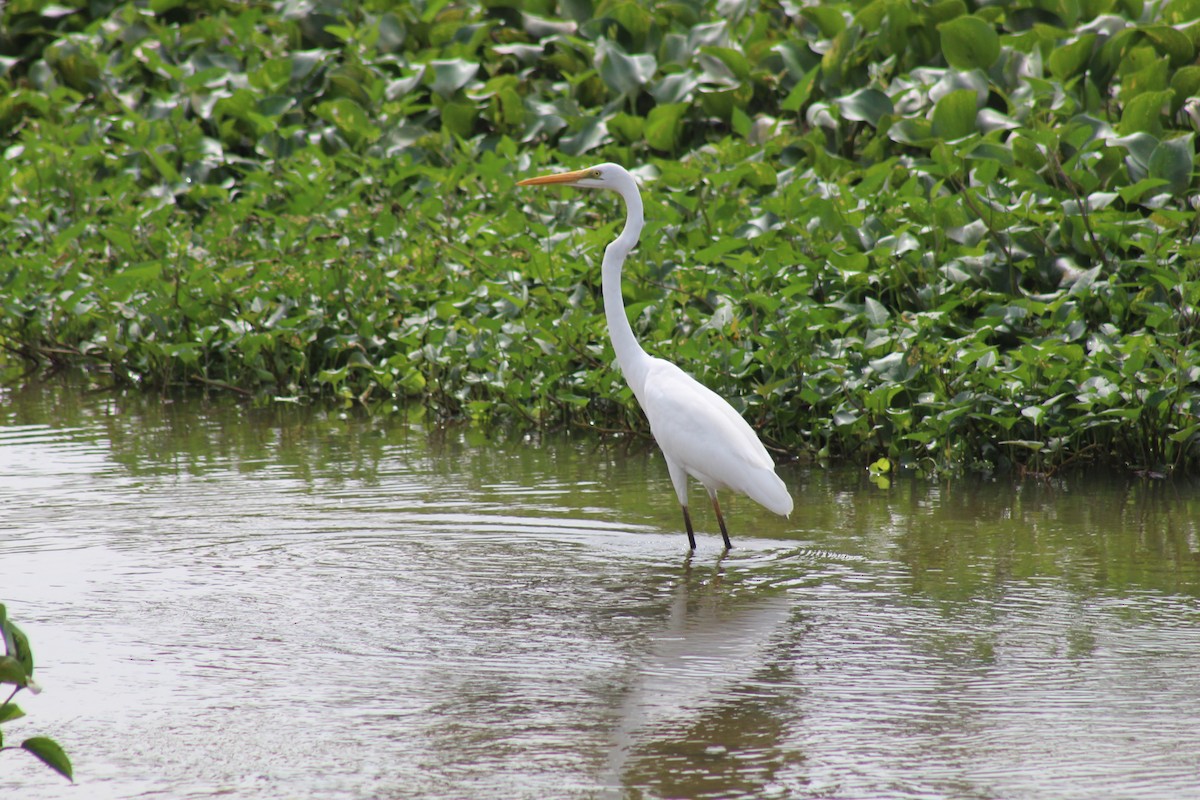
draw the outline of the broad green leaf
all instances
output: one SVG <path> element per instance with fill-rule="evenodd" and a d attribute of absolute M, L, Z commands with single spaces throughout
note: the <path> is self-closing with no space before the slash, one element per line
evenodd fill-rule
<path fill-rule="evenodd" d="M 940 0 L 930 5 L 928 11 L 930 16 L 935 23 L 941 23 L 966 15 L 968 11 L 966 4 L 963 0 Z"/>
<path fill-rule="evenodd" d="M 645 122 L 644 118 L 624 113 L 617 113 L 608 119 L 606 124 L 609 131 L 621 141 L 628 144 L 640 140 L 643 136 Z"/>
<path fill-rule="evenodd" d="M 1189 38 L 1178 30 L 1167 25 L 1149 25 L 1138 29 L 1144 36 L 1153 42 L 1159 53 L 1168 56 L 1173 67 L 1178 67 L 1191 63 L 1195 57 L 1195 48 Z"/>
<path fill-rule="evenodd" d="M 343 135 L 352 141 L 365 140 L 372 141 L 380 136 L 381 130 L 373 125 L 363 108 L 351 99 L 344 97 L 318 104 L 312 111 L 319 117 L 335 125 Z"/>
<path fill-rule="evenodd" d="M 657 66 L 654 56 L 647 54 L 627 55 L 615 44 L 603 38 L 599 43 L 596 51 L 597 69 L 602 79 L 612 91 L 620 95 L 629 95 L 637 92 L 654 76 Z"/>
<path fill-rule="evenodd" d="M 814 81 L 820 71 L 820 67 L 813 67 L 799 80 L 780 104 L 780 108 L 785 111 L 799 111 L 809 99 Z"/>
<path fill-rule="evenodd" d="M 889 313 L 885 307 L 873 298 L 867 297 L 865 300 L 865 312 L 868 319 L 872 325 L 879 326 L 885 325 L 889 318 Z"/>
<path fill-rule="evenodd" d="M 729 71 L 733 77 L 740 81 L 750 80 L 750 65 L 745 56 L 739 51 L 730 47 L 707 46 L 702 48 L 700 52 L 720 60 Z"/>
<path fill-rule="evenodd" d="M 18 686 L 23 686 L 27 685 L 29 677 L 21 663 L 15 658 L 6 655 L 0 657 L 0 684 L 10 684 Z"/>
<path fill-rule="evenodd" d="M 1175 92 L 1171 106 L 1171 114 L 1177 113 L 1187 99 L 1200 95 L 1200 66 L 1192 65 L 1181 68 L 1173 73 L 1170 82 L 1170 88 Z"/>
<path fill-rule="evenodd" d="M 966 70 L 979 68 L 987 70 L 996 60 L 1000 52 L 999 37 L 992 25 L 977 16 L 962 16 L 938 25 L 943 55 L 952 67 Z"/>
<path fill-rule="evenodd" d="M 682 130 L 682 121 L 688 109 L 688 104 L 679 103 L 655 106 L 646 117 L 645 133 L 646 141 L 651 147 L 664 152 L 673 152 L 678 145 Z"/>
<path fill-rule="evenodd" d="M 560 148 L 569 155 L 577 156 L 599 147 L 608 138 L 608 130 L 605 122 L 597 118 L 593 118 L 586 121 L 579 131 L 570 136 L 563 137 L 559 142 Z"/>
<path fill-rule="evenodd" d="M 731 125 L 735 133 L 743 137 L 749 137 L 752 127 L 752 121 L 748 115 L 739 108 L 733 107 L 731 110 Z"/>
<path fill-rule="evenodd" d="M 658 103 L 676 103 L 689 101 L 700 82 L 698 76 L 690 70 L 670 74 L 665 76 L 650 88 L 649 92 Z"/>
<path fill-rule="evenodd" d="M 841 9 L 833 6 L 819 5 L 809 5 L 802 8 L 801 13 L 806 19 L 815 24 L 823 38 L 831 39 L 843 31 L 847 25 Z"/>
<path fill-rule="evenodd" d="M 1119 132 L 1126 136 L 1141 131 L 1156 136 L 1161 135 L 1163 115 L 1168 109 L 1174 94 L 1173 90 L 1167 90 L 1142 93 L 1128 102 L 1123 110 L 1118 128 Z"/>
<path fill-rule="evenodd" d="M 1161 16 L 1166 23 L 1174 25 L 1200 19 L 1200 0 L 1170 0 L 1162 6 Z"/>
<path fill-rule="evenodd" d="M 931 146 L 934 141 L 931 121 L 910 117 L 903 117 L 889 128 L 888 135 L 892 140 L 905 144 L 927 147 Z"/>
<path fill-rule="evenodd" d="M 429 65 L 432 69 L 432 74 L 427 73 L 426 79 L 434 92 L 444 97 L 448 98 L 461 89 L 474 78 L 481 67 L 478 63 L 461 59 L 451 60 L 432 60 Z"/>
<path fill-rule="evenodd" d="M 1052 74 L 1061 81 L 1066 81 L 1083 71 L 1090 61 L 1097 36 L 1093 33 L 1087 33 L 1066 44 L 1057 47 L 1049 54 L 1048 65 Z"/>
<path fill-rule="evenodd" d="M 0 706 L 0 724 L 26 716 L 17 704 L 11 702 L 4 705 Z M 9 693 L 5 692 L 6 697 Z"/>
<path fill-rule="evenodd" d="M 1191 183 L 1195 150 L 1192 133 L 1162 142 L 1153 150 L 1148 163 L 1149 178 L 1166 180 L 1169 191 L 1176 196 L 1182 196 L 1187 193 Z"/>
<path fill-rule="evenodd" d="M 962 89 L 951 92 L 940 99 L 933 110 L 931 132 L 934 137 L 948 141 L 962 138 L 968 136 L 976 131 L 977 95 L 973 90 Z"/>
<path fill-rule="evenodd" d="M 848 95 L 835 100 L 843 118 L 858 121 L 866 121 L 874 127 L 878 126 L 881 117 L 894 113 L 894 107 L 890 98 L 880 90 L 873 88 L 863 88 Z"/>
<path fill-rule="evenodd" d="M 72 767 L 69 759 L 64 751 L 54 740 L 44 737 L 34 737 L 25 740 L 20 747 L 31 753 L 54 770 L 69 780 L 73 780 Z"/>

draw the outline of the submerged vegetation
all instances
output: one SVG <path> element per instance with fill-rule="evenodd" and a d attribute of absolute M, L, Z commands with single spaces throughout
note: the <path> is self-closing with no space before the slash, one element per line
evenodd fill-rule
<path fill-rule="evenodd" d="M 41 366 L 81 365 L 118 384 L 219 387 L 261 400 L 326 397 L 383 410 L 419 400 L 436 414 L 499 423 L 641 429 L 644 424 L 611 359 L 600 310 L 598 260 L 621 215 L 609 197 L 519 193 L 514 181 L 535 172 L 612 160 L 634 167 L 644 182 L 649 226 L 626 271 L 625 296 L 636 330 L 650 352 L 675 360 L 735 403 L 778 450 L 801 456 L 889 460 L 928 473 L 1016 468 L 1046 471 L 1083 462 L 1161 473 L 1200 466 L 1200 198 L 1195 137 L 1200 124 L 1200 0 L 1030 0 L 1029 4 L 902 0 L 810 4 L 743 0 L 641 4 L 633 2 L 351 2 L 347 0 L 7 3 L 0 10 L 0 335 L 7 381 Z"/>

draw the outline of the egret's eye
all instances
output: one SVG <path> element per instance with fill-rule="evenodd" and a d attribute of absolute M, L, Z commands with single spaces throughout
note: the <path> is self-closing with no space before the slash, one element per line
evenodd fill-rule
<path fill-rule="evenodd" d="M 602 174 L 600 170 L 593 170 L 590 176 L 596 179 L 600 179 L 602 176 Z"/>

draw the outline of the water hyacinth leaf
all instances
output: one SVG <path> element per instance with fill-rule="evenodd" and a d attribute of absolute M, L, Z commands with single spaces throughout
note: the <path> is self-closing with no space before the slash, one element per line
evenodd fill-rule
<path fill-rule="evenodd" d="M 653 78 L 658 66 L 653 55 L 647 54 L 629 55 L 625 53 L 615 44 L 605 39 L 600 39 L 596 49 L 596 66 L 599 74 L 606 85 L 615 93 L 622 96 L 634 94 Z"/>
<path fill-rule="evenodd" d="M 820 66 L 814 66 L 794 85 L 780 105 L 781 110 L 794 112 L 800 110 L 807 102 L 811 95 L 812 88 L 820 70 Z"/>
<path fill-rule="evenodd" d="M 890 316 L 887 310 L 883 305 L 873 298 L 867 297 L 865 300 L 865 311 L 868 319 L 874 326 L 881 326 L 885 325 Z"/>
<path fill-rule="evenodd" d="M 801 14 L 818 28 L 823 38 L 832 39 L 844 30 L 846 26 L 846 20 L 841 9 L 832 6 L 820 5 L 805 6 L 801 10 Z"/>
<path fill-rule="evenodd" d="M 684 116 L 689 108 L 687 104 L 680 103 L 655 106 L 647 116 L 644 130 L 647 143 L 652 147 L 663 152 L 673 152 L 678 145 L 682 132 Z"/>
<path fill-rule="evenodd" d="M 319 50 L 297 51 L 290 54 L 290 80 L 295 81 L 302 81 L 314 72 L 317 68 L 329 55 L 329 51 Z"/>
<path fill-rule="evenodd" d="M 894 106 L 891 99 L 880 90 L 873 88 L 864 88 L 835 100 L 844 119 L 867 122 L 877 128 L 881 117 L 894 113 Z"/>
<path fill-rule="evenodd" d="M 931 134 L 936 138 L 950 141 L 968 136 L 976 131 L 977 95 L 973 90 L 963 89 L 951 92 L 940 99 L 934 108 L 931 126 Z"/>
<path fill-rule="evenodd" d="M 1193 168 L 1193 159 L 1195 152 L 1192 133 L 1162 142 L 1155 147 L 1147 163 L 1150 179 L 1162 179 L 1171 193 L 1177 196 L 1185 195 L 1190 187 Z"/>
<path fill-rule="evenodd" d="M 73 780 L 72 766 L 68 757 L 61 747 L 54 740 L 44 737 L 35 737 L 24 740 L 21 748 L 32 754 L 48 766 L 68 779 Z"/>
<path fill-rule="evenodd" d="M 335 125 L 343 135 L 352 141 L 366 140 L 373 141 L 379 137 L 381 132 L 379 128 L 373 125 L 362 107 L 349 98 L 339 98 L 316 105 L 313 111 L 317 116 Z"/>
<path fill-rule="evenodd" d="M 1084 70 L 1091 58 L 1097 36 L 1093 33 L 1088 33 L 1067 44 L 1057 47 L 1051 52 L 1047 63 L 1052 74 L 1061 81 L 1066 81 Z"/>
<path fill-rule="evenodd" d="M 929 148 L 935 143 L 932 132 L 932 123 L 928 120 L 910 117 L 903 117 L 896 122 L 888 129 L 888 136 L 893 140 L 900 143 Z M 972 99 L 972 108 L 974 103 Z"/>
<path fill-rule="evenodd" d="M 1000 55 L 999 37 L 992 25 L 977 16 L 961 16 L 938 25 L 942 52 L 948 64 L 958 69 L 989 69 Z"/>
<path fill-rule="evenodd" d="M 1182 32 L 1168 25 L 1149 25 L 1139 28 L 1139 32 L 1153 43 L 1158 52 L 1168 57 L 1172 67 L 1178 67 L 1191 63 L 1195 56 L 1195 48 L 1191 40 Z"/>
<path fill-rule="evenodd" d="M 432 75 L 426 79 L 434 92 L 444 97 L 448 98 L 461 89 L 474 78 L 481 67 L 478 63 L 461 59 L 431 61 L 429 65 L 432 69 Z"/>
<path fill-rule="evenodd" d="M 1173 25 L 1192 21 L 1200 19 L 1200 0 L 1170 0 L 1163 5 L 1162 16 L 1164 21 Z"/>
<path fill-rule="evenodd" d="M 606 124 L 609 131 L 619 140 L 627 144 L 638 141 L 642 138 L 645 124 L 645 119 L 641 117 L 619 112 L 608 119 Z"/>
<path fill-rule="evenodd" d="M 455 100 L 447 102 L 441 106 L 440 112 L 443 125 L 457 136 L 466 137 L 471 135 L 478 117 L 478 109 L 472 102 Z"/>
<path fill-rule="evenodd" d="M 1162 130 L 1162 117 L 1169 106 L 1174 95 L 1173 90 L 1168 90 L 1146 92 L 1135 97 L 1125 105 L 1118 127 L 1121 134 L 1128 135 L 1139 132 L 1143 132 L 1160 137 Z"/>
<path fill-rule="evenodd" d="M 1200 66 L 1190 65 L 1175 71 L 1171 78 L 1170 87 L 1175 93 L 1171 107 L 1171 114 L 1177 113 L 1187 99 L 1200 95 Z"/>
<path fill-rule="evenodd" d="M 407 37 L 407 30 L 402 20 L 395 13 L 387 12 L 380 17 L 377 24 L 378 36 L 376 45 L 381 52 L 388 53 L 399 51 L 403 46 Z"/>
<path fill-rule="evenodd" d="M 749 62 L 741 52 L 731 47 L 705 46 L 701 49 L 701 53 L 716 59 L 720 61 L 732 77 L 737 81 L 749 80 L 751 71 Z"/>
<path fill-rule="evenodd" d="M 580 129 L 572 135 L 563 137 L 559 142 L 559 148 L 569 155 L 577 156 L 601 146 L 608 138 L 609 134 L 605 120 L 593 118 L 586 121 Z"/>

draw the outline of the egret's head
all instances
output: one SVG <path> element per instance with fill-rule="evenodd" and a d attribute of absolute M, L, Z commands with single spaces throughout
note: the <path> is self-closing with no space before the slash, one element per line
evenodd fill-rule
<path fill-rule="evenodd" d="M 584 169 L 529 178 L 519 181 L 517 185 L 526 186 L 558 184 L 581 188 L 620 190 L 625 181 L 632 182 L 632 178 L 625 169 L 615 164 L 606 163 Z"/>

